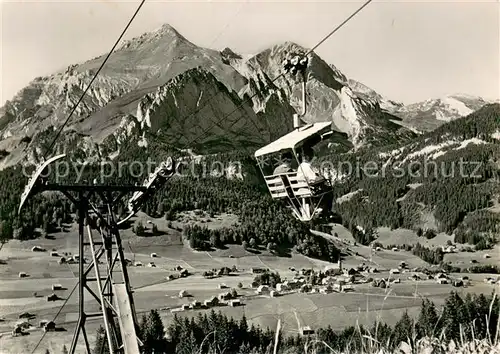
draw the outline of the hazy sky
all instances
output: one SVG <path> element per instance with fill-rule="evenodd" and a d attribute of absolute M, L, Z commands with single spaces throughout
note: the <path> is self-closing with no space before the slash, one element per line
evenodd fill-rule
<path fill-rule="evenodd" d="M 467 93 L 497 100 L 500 96 L 499 19 L 500 11 L 497 0 L 445 1 L 429 1 L 375 0 L 315 51 L 326 61 L 333 64 L 349 77 L 358 80 L 392 99 L 408 103 L 454 93 Z M 109 51 L 138 5 L 140 1 L 42 1 L 2 1 L 1 8 L 1 84 L 0 100 L 2 104 L 35 77 L 49 74 L 70 64 L 81 62 Z M 310 48 L 360 6 L 362 2 L 350 0 L 300 1 L 161 1 L 147 0 L 125 37 L 130 38 L 155 29 L 165 23 L 169 23 L 188 39 L 198 45 L 221 49 L 227 46 L 240 53 L 255 53 L 273 44 L 289 40 Z"/>

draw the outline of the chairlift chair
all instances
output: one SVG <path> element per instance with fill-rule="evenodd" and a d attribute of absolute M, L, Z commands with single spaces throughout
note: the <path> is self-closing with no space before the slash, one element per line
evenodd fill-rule
<path fill-rule="evenodd" d="M 317 189 L 318 184 L 305 180 L 301 180 L 297 175 L 299 163 L 298 152 L 304 145 L 308 145 L 310 141 L 326 136 L 331 130 L 331 122 L 321 122 L 307 125 L 293 131 L 255 152 L 255 156 L 272 198 L 287 201 L 295 216 L 302 221 L 309 221 L 318 216 L 322 212 L 321 205 L 327 194 L 331 192 L 330 184 L 326 179 L 321 181 L 322 188 Z M 274 168 L 280 161 L 279 155 L 289 152 L 293 156 L 292 167 L 293 172 L 280 173 L 274 174 Z"/>
<path fill-rule="evenodd" d="M 333 133 L 330 122 L 320 122 L 310 124 L 300 127 L 300 117 L 306 114 L 306 86 L 308 58 L 304 55 L 295 54 L 291 59 L 287 58 L 283 62 L 283 68 L 286 74 L 294 76 L 298 74 L 302 75 L 302 112 L 293 116 L 294 130 L 255 152 L 255 156 L 272 198 L 287 201 L 295 216 L 302 221 L 309 221 L 322 214 L 322 202 L 329 200 L 327 194 L 331 193 L 331 186 L 325 178 L 319 184 L 306 180 L 299 179 L 297 175 L 300 160 L 297 153 L 302 147 L 307 146 L 311 147 Z M 285 152 L 292 153 L 296 167 L 292 166 L 293 172 L 275 173 L 273 170 L 276 160 L 279 164 L 281 158 L 276 157 Z"/>

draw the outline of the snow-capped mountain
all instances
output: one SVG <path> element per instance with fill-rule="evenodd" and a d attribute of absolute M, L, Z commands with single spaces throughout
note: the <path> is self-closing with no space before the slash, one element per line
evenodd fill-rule
<path fill-rule="evenodd" d="M 462 94 L 455 94 L 435 99 L 429 99 L 425 101 L 399 107 L 393 113 L 403 118 L 404 122 L 418 130 L 423 131 L 430 131 L 445 123 L 467 115 L 479 109 L 489 103 L 494 103 L 485 100 L 480 97 Z"/>
<path fill-rule="evenodd" d="M 89 91 L 78 107 L 57 143 L 55 149 L 76 154 L 82 158 L 109 158 L 117 156 L 124 149 L 133 146 L 162 148 L 190 149 L 206 153 L 238 148 L 255 149 L 279 137 L 292 129 L 292 115 L 301 107 L 301 83 L 289 76 L 281 77 L 283 59 L 294 53 L 307 52 L 306 48 L 290 42 L 276 45 L 255 55 L 238 54 L 227 48 L 221 52 L 196 46 L 167 24 L 157 30 L 123 42 L 120 48 L 113 53 Z M 309 74 L 307 84 L 307 112 L 303 120 L 307 122 L 330 121 L 343 137 L 345 145 L 355 149 L 363 146 L 390 143 L 415 135 L 397 115 L 403 116 L 407 120 L 414 121 L 423 108 L 415 106 L 404 107 L 356 81 L 348 78 L 338 69 L 313 53 L 309 55 Z M 49 76 L 36 78 L 0 109 L 0 169 L 21 162 L 36 162 L 46 150 L 50 142 L 104 59 L 103 55 L 83 63 L 70 65 L 67 69 Z M 468 108 L 473 109 L 471 102 L 465 102 Z M 447 111 L 443 111 L 444 117 L 449 117 Z"/>

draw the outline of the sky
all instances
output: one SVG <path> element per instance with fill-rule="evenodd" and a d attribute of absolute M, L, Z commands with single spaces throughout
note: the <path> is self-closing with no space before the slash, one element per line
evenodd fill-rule
<path fill-rule="evenodd" d="M 315 52 L 350 78 L 359 81 L 391 99 L 405 103 L 411 103 L 455 93 L 471 94 L 494 100 L 500 98 L 500 5 L 496 0 L 444 1 L 373 0 L 370 4 L 318 48 Z M 1 81 L 0 104 L 11 98 L 35 77 L 47 75 L 66 67 L 108 52 L 141 1 L 111 1 L 107 0 L 11 1 L 1 0 Z M 199 46 L 221 49 L 228 47 L 242 54 L 256 53 L 274 44 L 290 40 L 310 49 L 364 3 L 352 0 L 296 1 L 265 1 L 261 0 L 233 1 L 147 0 L 125 36 L 128 39 L 156 29 L 165 23 L 172 25 L 185 37 Z"/>

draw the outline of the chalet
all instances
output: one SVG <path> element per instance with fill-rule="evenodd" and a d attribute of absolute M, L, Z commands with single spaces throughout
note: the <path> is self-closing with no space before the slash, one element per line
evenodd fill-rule
<path fill-rule="evenodd" d="M 356 269 L 352 268 L 348 268 L 350 269 L 345 269 L 343 273 L 345 274 L 343 275 L 348 275 L 348 276 L 357 274 L 358 273 Z"/>
<path fill-rule="evenodd" d="M 52 294 L 48 296 L 47 297 L 47 301 L 55 301 L 59 299 L 59 298 L 56 294 Z"/>
<path fill-rule="evenodd" d="M 193 301 L 190 305 L 190 308 L 193 309 L 197 309 L 201 308 L 201 302 L 199 301 L 195 301 L 197 300 Z"/>
<path fill-rule="evenodd" d="M 204 305 L 207 307 L 213 306 L 217 306 L 219 303 L 219 299 L 216 297 L 214 296 L 204 301 Z"/>
<path fill-rule="evenodd" d="M 312 328 L 308 326 L 305 326 L 300 328 L 300 334 L 303 336 L 309 335 L 313 335 L 314 334 L 314 330 L 310 329 Z"/>
<path fill-rule="evenodd" d="M 49 321 L 45 326 L 44 328 L 45 332 L 54 331 L 55 331 L 56 327 L 55 322 L 51 321 Z"/>
<path fill-rule="evenodd" d="M 232 300 L 231 300 L 229 304 L 231 305 L 229 306 L 235 307 L 240 306 L 242 305 L 240 300 L 236 299 Z"/>
<path fill-rule="evenodd" d="M 338 283 L 334 283 L 332 286 L 332 288 L 334 291 L 338 291 L 338 292 L 342 291 L 342 285 Z"/>
<path fill-rule="evenodd" d="M 16 337 L 19 335 L 23 335 L 24 333 L 23 328 L 19 326 L 17 326 L 13 329 L 12 334 L 13 335 L 11 336 Z"/>
<path fill-rule="evenodd" d="M 262 268 L 252 267 L 251 270 L 253 274 L 258 274 L 263 273 L 266 271 Z"/>
<path fill-rule="evenodd" d="M 331 292 L 332 290 L 332 288 L 329 284 L 328 286 L 320 288 L 320 293 L 325 294 L 327 294 Z"/>
<path fill-rule="evenodd" d="M 230 292 L 226 292 L 224 293 L 220 293 L 218 297 L 220 301 L 226 301 L 231 299 L 232 297 L 232 296 Z"/>
<path fill-rule="evenodd" d="M 437 273 L 435 276 L 436 281 L 438 279 L 447 279 L 447 276 L 443 273 Z"/>
<path fill-rule="evenodd" d="M 276 290 L 280 292 L 289 290 L 289 286 L 287 284 L 283 283 L 278 283 L 276 286 Z"/>
<path fill-rule="evenodd" d="M 311 291 L 312 287 L 310 284 L 305 284 L 301 286 L 299 291 L 302 293 L 305 293 Z"/>
<path fill-rule="evenodd" d="M 261 285 L 257 288 L 256 292 L 257 294 L 261 294 L 268 293 L 270 291 L 268 286 L 266 285 Z"/>

